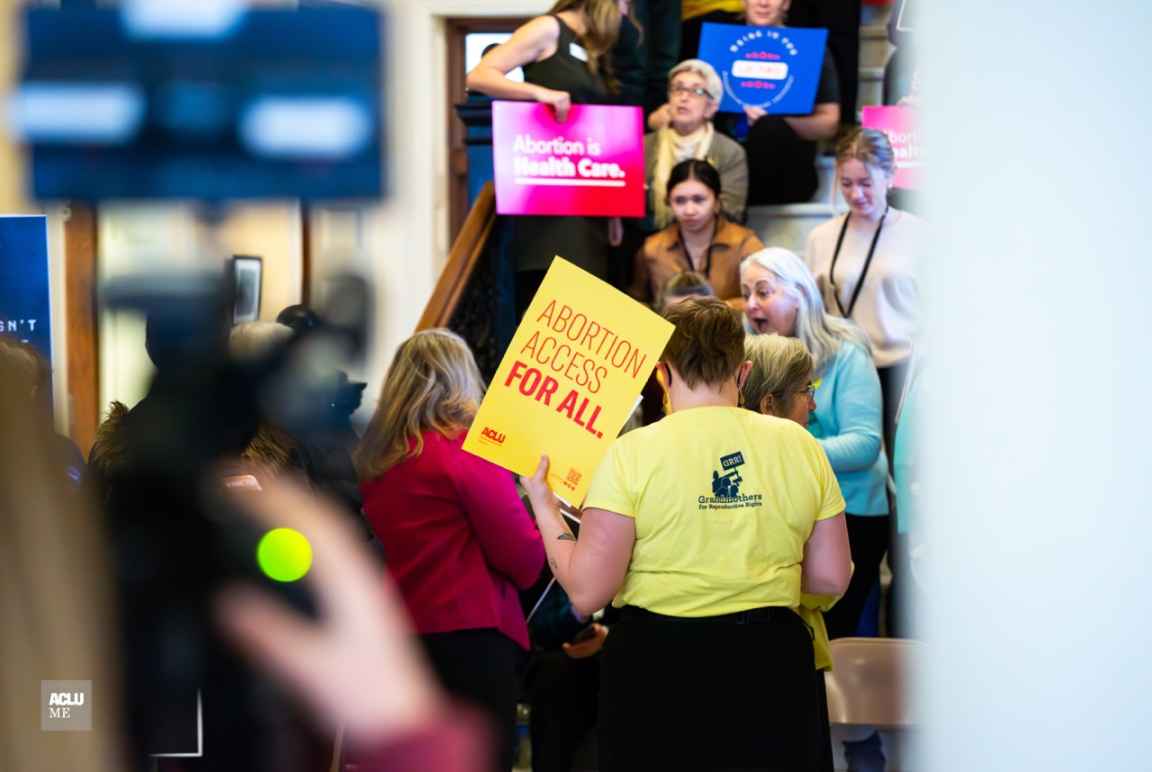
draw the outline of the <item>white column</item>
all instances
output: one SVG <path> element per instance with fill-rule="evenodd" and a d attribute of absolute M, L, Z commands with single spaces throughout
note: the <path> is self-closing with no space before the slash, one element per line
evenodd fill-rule
<path fill-rule="evenodd" d="M 923 31 L 931 217 L 937 225 L 937 247 L 924 269 L 928 312 L 931 396 L 925 421 L 929 595 L 922 616 L 929 643 L 920 697 L 928 732 L 917 770 L 1130 770 L 1147 768 L 1152 589 L 1149 419 L 1152 258 L 1147 190 L 1149 104 L 1147 51 L 1152 18 L 1146 3 L 1129 0 L 1098 5 L 1023 0 L 1000 4 L 918 3 Z"/>

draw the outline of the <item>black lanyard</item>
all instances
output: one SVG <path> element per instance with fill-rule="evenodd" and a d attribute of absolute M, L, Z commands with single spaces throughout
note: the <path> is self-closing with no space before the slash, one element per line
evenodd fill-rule
<path fill-rule="evenodd" d="M 854 309 L 861 292 L 873 258 L 889 208 L 886 207 L 877 227 L 869 248 L 859 279 L 846 310 L 840 300 L 839 291 L 834 274 L 836 265 L 850 220 L 851 212 L 847 214 L 839 234 L 829 270 L 829 279 L 834 299 L 841 314 L 844 318 L 851 318 Z"/>

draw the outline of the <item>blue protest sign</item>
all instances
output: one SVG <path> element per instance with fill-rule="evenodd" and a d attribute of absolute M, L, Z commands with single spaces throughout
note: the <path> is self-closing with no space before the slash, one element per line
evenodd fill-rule
<path fill-rule="evenodd" d="M 47 236 L 47 217 L 34 216 L 0 216 L 0 333 L 15 337 L 36 347 L 50 363 L 51 359 L 50 300 L 49 266 Z"/>
<path fill-rule="evenodd" d="M 721 112 L 743 113 L 744 107 L 758 107 L 770 114 L 787 115 L 805 115 L 812 112 L 826 48 L 827 30 L 819 29 L 741 26 L 725 24 L 704 23 L 698 57 L 712 64 L 723 82 L 724 94 L 719 108 Z"/>

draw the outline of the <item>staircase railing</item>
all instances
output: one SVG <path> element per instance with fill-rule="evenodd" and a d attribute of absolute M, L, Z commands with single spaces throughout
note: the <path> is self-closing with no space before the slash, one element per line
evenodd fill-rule
<path fill-rule="evenodd" d="M 482 256 L 488 244 L 496 219 L 494 190 L 490 181 L 482 188 L 450 249 L 447 261 L 417 326 L 417 331 L 440 327 L 448 327 Z"/>

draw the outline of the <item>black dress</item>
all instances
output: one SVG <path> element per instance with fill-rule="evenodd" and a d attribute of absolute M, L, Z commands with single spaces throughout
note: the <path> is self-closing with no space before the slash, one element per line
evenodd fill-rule
<path fill-rule="evenodd" d="M 818 142 L 804 139 L 779 115 L 765 115 L 750 127 L 743 143 L 746 151 L 749 170 L 748 205 L 800 203 L 810 201 L 816 193 L 819 185 L 816 163 Z M 837 103 L 841 99 L 836 70 L 830 50 L 826 50 L 814 104 Z"/>
<path fill-rule="evenodd" d="M 607 276 L 609 248 L 606 218 L 547 216 L 519 216 L 509 218 L 508 235 L 508 250 L 517 273 L 517 317 L 521 316 L 532 298 L 555 255 L 559 255 L 582 268 L 602 278 Z M 569 93 L 572 103 L 604 103 L 610 101 L 608 89 L 599 75 L 591 71 L 587 63 L 572 52 L 584 51 L 576 35 L 558 16 L 554 16 L 560 26 L 556 52 L 545 60 L 523 65 L 525 82 Z"/>

